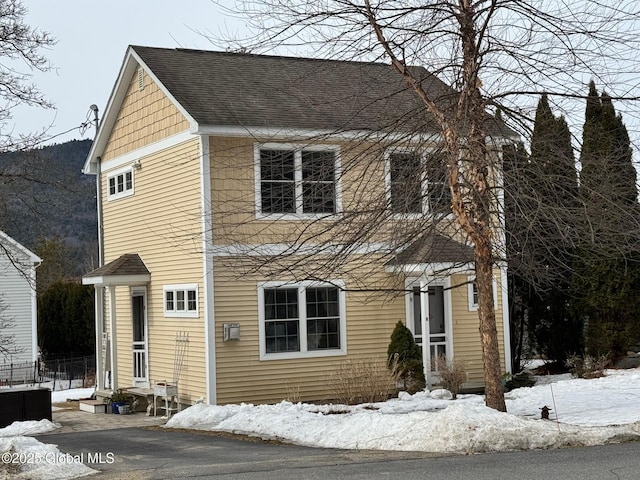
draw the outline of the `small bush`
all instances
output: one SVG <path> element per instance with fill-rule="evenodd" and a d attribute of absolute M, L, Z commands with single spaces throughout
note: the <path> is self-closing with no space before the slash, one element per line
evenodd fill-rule
<path fill-rule="evenodd" d="M 424 389 L 426 385 L 423 368 L 422 359 L 422 353 L 420 347 L 416 344 L 412 332 L 400 321 L 398 321 L 392 333 L 390 342 L 387 353 L 388 357 L 388 366 L 393 372 L 397 380 L 398 386 L 411 394 Z"/>
<path fill-rule="evenodd" d="M 334 374 L 328 381 L 332 388 L 337 402 L 349 405 L 384 401 L 388 399 L 395 390 L 396 379 L 383 359 L 371 358 L 360 358 L 342 362 Z"/>
<path fill-rule="evenodd" d="M 566 365 L 574 378 L 582 378 L 589 379 L 603 377 L 604 375 L 604 370 L 611 362 L 607 355 L 602 355 L 596 358 L 595 358 L 590 355 L 586 355 L 583 357 L 577 355 L 573 355 L 566 360 Z"/>
<path fill-rule="evenodd" d="M 466 362 L 458 359 L 447 360 L 444 356 L 440 356 L 433 359 L 439 372 L 441 386 L 451 392 L 453 399 L 455 399 L 463 384 L 466 382 L 467 378 Z"/>
<path fill-rule="evenodd" d="M 531 387 L 535 385 L 535 380 L 533 376 L 530 372 L 526 371 L 521 372 L 512 376 L 506 381 L 505 386 L 505 390 L 508 391 L 518 388 L 527 387 Z"/>

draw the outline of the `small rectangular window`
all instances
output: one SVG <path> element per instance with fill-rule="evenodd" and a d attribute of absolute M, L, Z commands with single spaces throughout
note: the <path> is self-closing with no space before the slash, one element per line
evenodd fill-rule
<path fill-rule="evenodd" d="M 113 200 L 132 195 L 134 187 L 133 169 L 130 167 L 113 173 L 108 175 L 108 200 Z"/>
<path fill-rule="evenodd" d="M 474 276 L 467 276 L 468 296 L 468 307 L 469 311 L 477 311 L 479 303 L 479 296 L 477 284 Z M 498 294 L 497 283 L 494 277 L 492 284 L 493 288 L 494 308 L 498 309 Z"/>
<path fill-rule="evenodd" d="M 165 303 L 165 308 L 164 315 L 167 317 L 185 317 L 194 318 L 198 317 L 198 286 L 194 284 L 186 285 L 168 285 L 163 287 Z"/>

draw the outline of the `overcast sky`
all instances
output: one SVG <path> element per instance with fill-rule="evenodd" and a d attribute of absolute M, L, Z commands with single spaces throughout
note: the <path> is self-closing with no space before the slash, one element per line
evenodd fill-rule
<path fill-rule="evenodd" d="M 105 1 L 69 0 L 22 0 L 29 11 L 26 20 L 29 25 L 50 32 L 57 40 L 57 44 L 44 53 L 53 66 L 53 71 L 34 74 L 33 80 L 50 101 L 56 104 L 56 110 L 22 109 L 14 114 L 15 133 L 33 132 L 47 128 L 49 138 L 78 126 L 85 121 L 91 104 L 97 104 L 102 115 L 129 44 L 158 47 L 215 49 L 205 37 L 197 32 L 237 31 L 243 28 L 241 22 L 224 15 L 221 8 L 209 0 L 113 0 Z M 93 130 L 87 131 L 82 137 L 77 130 L 44 143 L 59 143 L 76 138 L 92 138 Z"/>
<path fill-rule="evenodd" d="M 25 133 L 48 129 L 48 137 L 55 137 L 46 143 L 58 143 L 77 138 L 93 138 L 93 128 L 82 135 L 76 127 L 87 120 L 90 104 L 96 104 L 102 115 L 129 44 L 173 48 L 178 47 L 220 50 L 220 45 L 212 45 L 201 32 L 209 32 L 215 36 L 239 38 L 248 31 L 243 22 L 226 14 L 218 4 L 234 5 L 233 0 L 146 0 L 112 0 L 100 2 L 83 0 L 22 0 L 29 10 L 26 20 L 29 25 L 50 32 L 57 40 L 57 44 L 45 53 L 54 68 L 51 72 L 34 74 L 33 80 L 50 101 L 56 105 L 56 110 L 20 109 L 14 113 L 14 133 Z M 625 105 L 617 101 L 615 107 L 621 111 L 637 150 L 640 136 L 637 104 Z M 577 105 L 575 116 L 570 115 L 569 123 L 576 138 L 581 138 L 584 107 L 581 100 Z M 637 73 L 632 73 L 633 84 L 637 85 Z M 76 129 L 64 135 L 58 135 L 72 129 Z"/>

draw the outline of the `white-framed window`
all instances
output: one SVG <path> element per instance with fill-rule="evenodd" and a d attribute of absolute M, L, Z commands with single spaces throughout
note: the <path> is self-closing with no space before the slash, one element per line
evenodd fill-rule
<path fill-rule="evenodd" d="M 109 173 L 107 176 L 107 196 L 108 200 L 113 200 L 133 195 L 134 191 L 134 179 L 133 168 L 130 166 Z"/>
<path fill-rule="evenodd" d="M 431 149 L 423 152 L 407 149 L 394 148 L 386 152 L 385 159 L 386 186 L 388 206 L 394 215 L 411 216 L 427 213 L 446 215 L 451 214 L 451 195 L 446 174 L 446 163 L 442 152 Z"/>
<path fill-rule="evenodd" d="M 346 355 L 346 319 L 345 296 L 342 282 L 303 282 L 299 283 L 277 282 L 265 282 L 258 285 L 260 360 Z"/>
<path fill-rule="evenodd" d="M 178 285 L 167 285 L 163 286 L 164 314 L 165 317 L 181 317 L 196 318 L 199 316 L 198 309 L 198 284 L 180 284 Z"/>
<path fill-rule="evenodd" d="M 478 311 L 478 292 L 477 285 L 475 281 L 475 276 L 471 275 L 467 277 L 468 303 L 468 311 Z M 494 308 L 497 308 L 498 304 L 498 298 L 497 283 L 495 277 L 492 282 L 493 286 Z"/>
<path fill-rule="evenodd" d="M 339 163 L 338 148 L 334 146 L 306 146 L 283 144 L 256 144 L 255 150 L 256 206 L 258 216 L 267 216 L 276 215 L 297 217 L 301 216 L 320 216 L 334 214 L 340 211 L 339 172 Z"/>

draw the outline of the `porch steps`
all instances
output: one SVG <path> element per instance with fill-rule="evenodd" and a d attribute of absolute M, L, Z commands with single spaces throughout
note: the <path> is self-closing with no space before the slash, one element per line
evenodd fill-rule
<path fill-rule="evenodd" d="M 79 410 L 83 411 L 96 414 L 100 413 L 105 414 L 107 405 L 100 400 L 79 400 Z"/>

